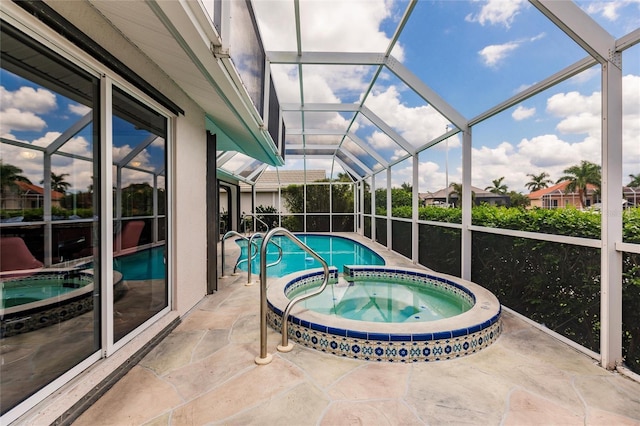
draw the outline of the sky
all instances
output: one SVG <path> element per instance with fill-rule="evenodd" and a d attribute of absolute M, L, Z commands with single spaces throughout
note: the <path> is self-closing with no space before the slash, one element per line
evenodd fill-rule
<path fill-rule="evenodd" d="M 422 1 L 418 2 L 392 51 L 394 57 L 466 119 L 471 119 L 523 90 L 588 56 L 585 51 L 526 1 Z M 502 176 L 510 190 L 527 193 L 528 174 L 547 173 L 554 182 L 564 174 L 563 170 L 584 160 L 600 164 L 600 65 L 594 67 L 473 127 L 472 184 L 483 189 Z M 333 52 L 385 52 L 407 5 L 407 1 L 375 0 L 341 2 L 332 0 L 301 0 L 301 50 Z M 363 104 L 406 140 L 412 148 L 418 148 L 448 130 L 450 122 L 387 68 L 383 68 Z M 302 94 L 297 66 L 272 65 L 271 71 L 280 102 L 360 103 L 376 71 L 376 67 L 302 65 Z M 635 46 L 623 53 L 623 184 L 629 181 L 628 174 L 640 174 L 640 46 Z M 392 162 L 407 154 L 367 118 L 359 115 L 352 124 L 353 115 L 326 112 L 304 115 L 304 129 L 343 131 L 347 128 L 385 160 Z M 456 136 L 419 154 L 419 192 L 435 191 L 461 179 L 461 139 Z M 267 51 L 296 51 L 293 1 L 253 0 L 261 35 Z M 581 1 L 576 4 L 616 39 L 640 27 L 640 1 Z M 392 168 L 392 186 L 412 181 L 411 161 L 405 161 Z M 285 113 L 288 131 L 300 133 L 302 118 L 299 113 Z M 341 143 L 342 137 L 325 135 L 307 138 L 307 144 Z M 308 160 L 307 168 L 332 170 L 331 158 Z M 302 160 L 287 159 L 286 169 L 302 169 Z M 346 138 L 342 147 L 355 153 L 358 149 Z M 301 143 L 298 136 L 290 138 L 290 143 Z M 372 160 L 361 154 L 364 164 Z"/>
<path fill-rule="evenodd" d="M 588 56 L 586 52 L 526 1 L 435 1 L 419 0 L 390 54 L 465 119 L 471 119 L 530 86 Z M 450 129 L 450 122 L 388 68 L 383 68 L 370 88 L 378 67 L 357 65 L 328 66 L 302 65 L 302 93 L 297 66 L 273 64 L 271 70 L 280 103 L 320 102 L 364 104 L 370 116 L 330 112 L 305 113 L 303 127 L 325 134 L 306 137 L 308 145 L 341 144 L 345 151 L 360 159 L 367 167 L 374 167 L 378 157 L 390 163 L 408 154 L 373 123 L 379 118 L 406 141 L 408 149 L 417 149 Z M 548 173 L 553 182 L 563 175 L 563 170 L 584 160 L 600 163 L 600 66 L 596 66 L 473 127 L 472 184 L 483 189 L 502 176 L 509 189 L 527 193 L 528 174 Z M 400 0 L 300 0 L 301 42 L 304 51 L 385 53 L 408 3 Z M 44 147 L 91 109 L 54 92 L 0 69 L 0 136 Z M 623 52 L 623 184 L 629 181 L 628 174 L 640 174 L 640 44 Z M 252 0 L 265 51 L 296 51 L 296 39 L 293 0 Z M 453 182 L 461 182 L 461 139 L 455 135 L 446 141 L 419 153 L 419 192 L 436 191 Z M 616 39 L 640 27 L 640 0 L 576 2 L 586 13 Z M 0 143 L 2 161 L 16 165 L 37 185 L 42 179 L 42 153 L 31 158 L 20 148 Z M 56 156 L 53 163 L 55 174 L 68 173 L 72 191 L 84 191 L 90 186 L 92 171 L 87 162 Z M 91 158 L 90 125 L 64 145 L 62 150 Z M 299 143 L 303 121 L 301 113 L 285 112 L 289 143 Z M 412 181 L 412 162 L 404 161 L 392 168 L 392 186 Z M 308 160 L 307 168 L 336 173 L 345 171 L 328 157 Z M 141 168 L 158 168 L 154 158 L 155 143 L 135 159 Z M 114 159 L 123 158 L 133 147 L 133 142 L 123 140 L 114 147 Z M 353 140 L 335 135 L 349 130 L 360 142 L 372 147 L 375 155 L 367 155 Z M 131 171 L 126 179 L 149 181 L 149 174 Z M 288 158 L 285 169 L 300 169 L 303 165 L 300 159 Z M 224 165 L 232 170 L 241 168 L 245 158 L 237 158 Z M 378 184 L 386 179 L 377 175 Z"/>
<path fill-rule="evenodd" d="M 82 119 L 87 114 L 92 114 L 91 107 L 78 103 L 57 92 L 52 88 L 46 88 L 25 79 L 4 69 L 0 69 L 0 137 L 31 145 L 40 148 L 40 150 L 0 143 L 0 157 L 4 163 L 16 166 L 22 170 L 21 175 L 27 178 L 35 185 L 42 186 L 44 155 L 41 150 L 53 143 L 69 128 Z M 78 158 L 54 154 L 51 158 L 51 171 L 57 175 L 64 175 L 64 181 L 70 184 L 68 192 L 75 193 L 88 191 L 94 174 L 92 162 L 85 160 L 93 158 L 93 129 L 91 122 L 59 147 L 58 153 L 64 153 L 82 157 Z M 122 176 L 122 188 L 132 183 L 144 183 L 153 184 L 153 174 L 139 170 L 143 169 L 151 172 L 164 170 L 164 139 L 158 138 L 133 158 L 129 164 L 136 165 L 137 170 L 124 168 Z M 120 117 L 113 117 L 114 144 L 112 154 L 115 162 L 121 160 L 139 144 L 149 137 L 149 132 L 138 128 Z M 164 178 L 160 178 L 159 185 L 164 186 Z"/>

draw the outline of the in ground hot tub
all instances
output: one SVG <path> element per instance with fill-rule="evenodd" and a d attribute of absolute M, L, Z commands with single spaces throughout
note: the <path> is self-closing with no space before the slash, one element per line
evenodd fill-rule
<path fill-rule="evenodd" d="M 372 361 L 409 362 L 446 360 L 468 355 L 485 348 L 495 341 L 501 332 L 500 303 L 492 293 L 474 283 L 449 276 L 410 268 L 344 266 L 344 276 L 338 279 L 337 269 L 332 268 L 330 284 L 323 293 L 328 295 L 323 303 L 310 298 L 294 306 L 289 317 L 288 332 L 290 339 L 314 349 L 340 356 Z M 277 330 L 281 329 L 282 314 L 291 296 L 320 285 L 322 281 L 322 269 L 300 274 L 292 274 L 270 284 L 268 295 L 268 323 Z M 436 300 L 445 300 L 448 307 L 442 315 L 438 313 L 442 305 L 426 306 L 424 294 L 435 294 Z M 366 286 L 383 282 L 390 285 L 368 292 Z M 386 317 L 393 319 L 389 321 L 379 320 Z M 397 307 L 403 312 L 393 312 Z M 461 312 L 455 312 L 458 304 Z"/>
<path fill-rule="evenodd" d="M 1 297 L 0 312 L 0 337 L 4 338 L 50 326 L 75 317 L 93 310 L 94 298 L 94 275 L 91 269 L 80 270 L 51 268 L 34 273 L 0 280 Z M 114 300 L 120 297 L 127 291 L 121 273 L 114 271 Z"/>

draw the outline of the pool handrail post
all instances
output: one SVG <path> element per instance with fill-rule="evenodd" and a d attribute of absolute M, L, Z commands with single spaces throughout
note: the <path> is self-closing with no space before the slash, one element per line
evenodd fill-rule
<path fill-rule="evenodd" d="M 260 354 L 255 359 L 255 363 L 259 365 L 264 365 L 269 364 L 272 360 L 272 355 L 267 352 L 267 297 L 266 293 L 267 289 L 267 285 L 266 262 L 263 261 L 266 257 L 267 246 L 268 242 L 275 233 L 279 232 L 280 228 L 274 228 L 264 236 L 260 249 L 260 322 Z"/>
<path fill-rule="evenodd" d="M 267 353 L 267 274 L 266 253 L 268 244 L 273 236 L 277 234 L 284 235 L 288 237 L 301 249 L 307 252 L 322 264 L 324 271 L 324 278 L 323 283 L 319 289 L 309 294 L 299 296 L 290 301 L 285 310 L 282 321 L 282 345 L 278 345 L 278 350 L 282 352 L 288 352 L 294 347 L 288 343 L 288 331 L 286 325 L 289 312 L 296 303 L 307 298 L 312 297 L 324 291 L 328 282 L 329 276 L 329 271 L 327 262 L 313 250 L 306 245 L 288 230 L 284 228 L 274 228 L 265 235 L 262 242 L 260 250 L 260 351 L 260 355 L 255 358 L 255 362 L 260 365 L 264 365 L 270 363 L 272 359 L 272 355 Z"/>
<path fill-rule="evenodd" d="M 245 236 L 235 231 L 231 230 L 224 234 L 222 238 L 221 243 L 221 264 L 222 262 L 221 268 L 222 276 L 221 274 L 220 278 L 227 278 L 224 274 L 225 258 L 225 240 L 230 237 L 234 235 L 248 241 L 248 240 Z M 234 271 L 232 275 L 237 275 L 237 274 L 234 267 Z"/>
<path fill-rule="evenodd" d="M 278 257 L 276 261 L 270 264 L 267 264 L 266 268 L 276 265 L 281 262 L 283 255 L 282 247 L 273 241 L 270 241 L 270 243 L 276 246 L 278 250 Z M 252 263 L 254 256 L 250 256 L 252 261 L 248 261 L 248 276 L 246 286 L 254 285 L 251 280 L 252 270 Z M 249 240 L 249 246 L 256 245 L 256 255 L 258 254 L 258 250 L 257 243 L 253 242 L 254 238 L 263 237 L 262 233 L 256 232 L 258 233 L 253 234 Z M 262 256 L 260 259 L 262 260 Z"/>
<path fill-rule="evenodd" d="M 247 271 L 248 273 L 247 278 L 247 282 L 244 286 L 249 286 L 253 285 L 252 280 L 251 282 L 252 268 L 253 258 L 251 254 L 252 250 L 252 244 L 254 244 L 254 238 L 263 236 L 260 232 L 256 232 L 249 238 L 248 248 L 247 259 L 248 257 L 247 264 Z"/>

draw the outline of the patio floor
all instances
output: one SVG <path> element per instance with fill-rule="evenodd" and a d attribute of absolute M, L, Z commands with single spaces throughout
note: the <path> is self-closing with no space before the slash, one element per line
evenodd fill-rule
<path fill-rule="evenodd" d="M 624 376 L 600 368 L 594 360 L 508 313 L 503 314 L 503 332 L 495 343 L 478 353 L 458 359 L 428 363 L 398 364 L 369 362 L 342 358 L 296 345 L 291 353 L 276 352 L 280 335 L 269 328 L 267 345 L 274 361 L 266 366 L 257 366 L 253 360 L 259 353 L 259 285 L 245 286 L 246 274 L 220 280 L 221 289 L 215 294 L 208 296 L 184 318 L 179 326 L 75 421 L 73 425 L 272 425 L 430 425 L 453 424 L 508 425 L 640 425 L 640 384 Z M 385 250 L 383 254 L 389 264 L 412 266 L 403 258 Z"/>

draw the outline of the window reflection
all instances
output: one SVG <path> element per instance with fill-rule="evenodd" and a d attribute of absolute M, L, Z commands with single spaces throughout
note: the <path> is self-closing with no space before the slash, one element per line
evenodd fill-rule
<path fill-rule="evenodd" d="M 96 132 L 94 107 L 97 103 L 98 81 L 45 49 L 10 26 L 2 23 L 0 41 L 3 58 L 0 70 L 0 110 L 10 113 L 3 122 L 0 150 L 0 291 L 2 297 L 0 308 L 0 340 L 3 349 L 0 367 L 1 415 L 7 412 L 97 351 L 100 343 L 99 301 L 98 222 L 99 192 L 97 152 L 99 148 Z M 65 75 L 64 82 L 55 77 Z"/>
<path fill-rule="evenodd" d="M 118 341 L 168 305 L 165 232 L 166 228 L 166 202 L 165 179 L 166 149 L 166 118 L 148 108 L 118 89 L 114 87 L 113 102 L 114 116 L 113 120 L 114 200 L 114 280 L 121 280 L 121 291 L 114 291 L 114 341 Z"/>
<path fill-rule="evenodd" d="M 263 90 L 265 78 L 265 56 L 253 14 L 248 1 L 230 1 L 231 10 L 230 45 L 232 45 L 231 58 L 258 112 L 263 115 Z"/>

